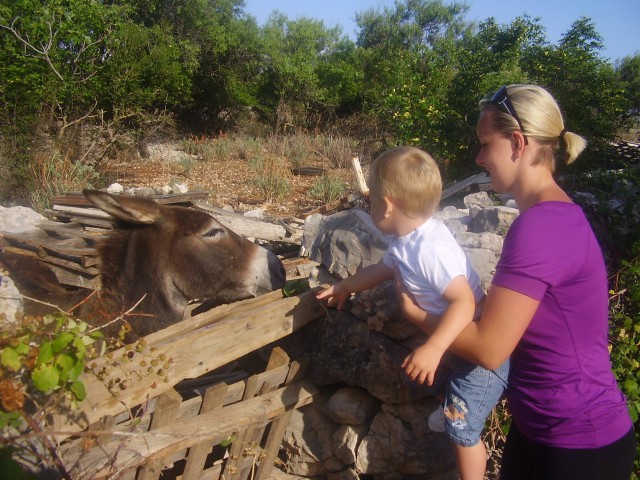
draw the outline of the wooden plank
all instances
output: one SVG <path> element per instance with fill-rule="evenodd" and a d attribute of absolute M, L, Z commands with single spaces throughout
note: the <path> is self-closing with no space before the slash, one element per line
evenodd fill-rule
<path fill-rule="evenodd" d="M 58 241 L 47 236 L 41 237 L 37 237 L 33 235 L 25 234 L 19 234 L 7 232 L 0 232 L 0 237 L 25 245 L 44 248 L 48 251 L 72 257 L 79 257 L 84 255 L 91 256 L 96 256 L 97 252 L 94 248 L 85 246 L 78 246 Z"/>
<path fill-rule="evenodd" d="M 89 226 L 98 227 L 104 229 L 112 229 L 114 222 L 113 218 L 95 217 L 91 214 L 73 213 L 48 209 L 44 212 L 59 219 L 64 219 L 70 222 L 82 224 L 84 226 Z"/>
<path fill-rule="evenodd" d="M 96 290 L 101 289 L 101 279 L 100 275 L 96 275 L 86 274 L 80 271 L 67 269 L 67 268 L 51 264 L 48 264 L 49 268 L 53 271 L 59 283 L 67 285 Z"/>
<path fill-rule="evenodd" d="M 322 305 L 315 298 L 316 292 L 312 290 L 293 297 L 282 298 L 279 291 L 256 298 L 221 306 L 169 327 L 170 336 L 163 331 L 145 337 L 147 347 L 139 351 L 125 347 L 110 354 L 108 358 L 102 357 L 92 362 L 94 372 L 100 374 L 84 373 L 81 378 L 87 390 L 87 397 L 80 405 L 76 421 L 65 422 L 63 417 L 59 418 L 60 430 L 79 430 L 104 415 L 114 415 L 140 404 L 170 389 L 181 379 L 198 377 L 290 334 L 310 322 L 324 316 Z M 143 360 L 146 364 L 155 359 L 161 359 L 159 371 L 150 372 L 139 366 Z M 116 379 L 125 380 L 128 385 L 124 390 L 118 387 L 108 389 L 107 384 L 117 385 Z"/>
<path fill-rule="evenodd" d="M 149 430 L 151 431 L 172 425 L 177 417 L 182 398 L 173 388 L 159 396 L 156 405 L 154 414 L 153 414 Z M 164 462 L 162 458 L 155 458 L 149 460 L 143 465 L 138 475 L 138 480 L 155 480 L 159 478 L 160 474 L 164 467 Z"/>
<path fill-rule="evenodd" d="M 209 195 L 208 191 L 202 190 L 194 190 L 185 193 L 167 194 L 156 194 L 142 197 L 155 201 L 157 203 L 165 204 L 188 203 L 195 201 L 206 201 Z M 79 207 L 94 207 L 94 204 L 87 199 L 81 192 L 68 192 L 63 195 L 54 197 L 50 200 L 52 205 L 59 205 Z M 127 194 L 119 194 L 123 196 L 136 196 Z"/>
<path fill-rule="evenodd" d="M 369 193 L 369 189 L 367 185 L 366 180 L 362 171 L 361 165 L 358 157 L 354 157 L 352 160 L 352 166 L 354 170 L 356 177 L 357 184 L 361 194 L 366 197 Z"/>
<path fill-rule="evenodd" d="M 364 198 L 361 193 L 352 193 L 338 200 L 324 205 L 315 209 L 308 211 L 303 214 L 304 217 L 319 213 L 323 214 L 328 213 L 334 211 L 340 211 L 352 207 L 357 200 Z"/>
<path fill-rule="evenodd" d="M 318 392 L 314 386 L 307 382 L 301 381 L 284 387 L 267 394 L 197 416 L 156 430 L 138 433 L 120 434 L 120 439 L 85 452 L 73 447 L 63 450 L 62 455 L 70 469 L 71 476 L 76 480 L 112 478 L 118 473 L 128 469 L 137 467 L 147 459 L 160 458 L 177 449 L 190 447 L 204 441 L 218 443 L 227 438 L 228 432 L 254 424 L 262 424 L 270 421 L 288 411 L 311 403 Z"/>
<path fill-rule="evenodd" d="M 73 261 L 61 259 L 56 257 L 44 254 L 45 255 L 40 255 L 36 252 L 17 247 L 9 246 L 5 246 L 2 250 L 36 259 L 49 264 L 62 267 L 90 276 L 97 276 L 100 272 L 96 267 L 84 267 Z"/>
<path fill-rule="evenodd" d="M 188 454 L 182 478 L 185 480 L 196 480 L 200 479 L 205 463 L 207 457 L 212 447 L 211 442 L 205 441 L 191 447 Z M 200 414 L 207 413 L 222 407 L 227 390 L 227 385 L 222 383 L 209 388 L 206 392 L 203 399 Z"/>
<path fill-rule="evenodd" d="M 248 440 L 254 432 L 252 424 L 245 429 L 235 430 L 232 433 L 233 442 L 229 451 L 229 455 L 223 469 L 222 474 L 225 479 L 234 480 L 238 480 L 243 470 L 243 465 L 246 451 L 251 450 L 248 444 Z M 248 379 L 243 397 L 244 401 L 257 396 L 259 389 L 258 381 L 256 376 L 253 376 Z"/>
<path fill-rule="evenodd" d="M 269 241 L 295 244 L 300 245 L 303 233 L 301 229 L 276 224 L 259 219 L 248 217 L 219 208 L 210 205 L 203 202 L 194 202 L 194 207 L 210 214 L 223 225 L 239 235 Z"/>
<path fill-rule="evenodd" d="M 82 227 L 82 225 L 78 223 L 65 223 L 50 221 L 41 221 L 35 225 L 45 231 L 60 235 L 77 237 L 81 238 L 91 245 L 102 238 L 104 235 L 99 235 L 87 233 Z"/>
<path fill-rule="evenodd" d="M 456 183 L 442 191 L 441 201 L 464 189 L 474 184 L 488 183 L 490 180 L 486 172 L 482 172 L 466 179 Z"/>

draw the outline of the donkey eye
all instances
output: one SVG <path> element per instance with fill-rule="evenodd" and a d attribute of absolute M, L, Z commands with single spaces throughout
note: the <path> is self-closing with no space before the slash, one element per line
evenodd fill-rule
<path fill-rule="evenodd" d="M 203 236 L 206 238 L 214 238 L 212 239 L 223 237 L 226 233 L 224 229 L 220 228 L 212 228 L 206 232 Z"/>

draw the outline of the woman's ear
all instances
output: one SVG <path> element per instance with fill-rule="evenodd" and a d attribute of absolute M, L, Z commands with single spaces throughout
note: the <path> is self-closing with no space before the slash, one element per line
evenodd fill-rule
<path fill-rule="evenodd" d="M 523 133 L 519 131 L 514 131 L 512 134 L 511 141 L 513 157 L 517 159 L 522 157 L 525 145 L 526 145 L 526 141 L 525 137 Z"/>

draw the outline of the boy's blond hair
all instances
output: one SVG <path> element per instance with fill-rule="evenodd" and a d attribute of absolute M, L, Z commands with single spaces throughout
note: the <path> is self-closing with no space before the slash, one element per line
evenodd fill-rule
<path fill-rule="evenodd" d="M 384 152 L 376 158 L 371 166 L 369 174 L 369 184 L 370 196 L 375 196 L 380 199 L 387 197 L 395 202 L 404 213 L 413 216 L 431 216 L 435 211 L 440 201 L 442 190 L 442 182 L 440 172 L 436 163 L 431 156 L 419 148 L 411 147 L 396 147 Z"/>

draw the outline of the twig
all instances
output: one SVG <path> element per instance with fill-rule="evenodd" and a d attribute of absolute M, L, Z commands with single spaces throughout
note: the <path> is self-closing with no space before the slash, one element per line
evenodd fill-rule
<path fill-rule="evenodd" d="M 121 320 L 124 320 L 124 317 L 130 313 L 139 306 L 142 301 L 146 298 L 147 294 L 145 293 L 130 309 L 120 315 L 116 318 L 105 324 L 95 328 L 88 330 L 88 334 L 89 333 L 99 330 L 108 326 Z"/>
<path fill-rule="evenodd" d="M 24 295 L 22 295 L 23 298 L 37 303 L 51 307 L 55 309 L 59 312 L 65 314 L 70 313 L 66 311 L 61 308 L 57 305 L 42 301 L 42 300 L 37 299 Z"/>
<path fill-rule="evenodd" d="M 55 446 L 51 442 L 49 436 L 43 432 L 39 424 L 28 414 L 20 409 L 20 413 L 23 418 L 28 424 L 31 429 L 40 434 L 41 440 L 46 449 L 48 450 L 57 468 L 62 476 L 67 480 L 72 480 L 72 479 L 64 464 L 57 451 Z"/>

